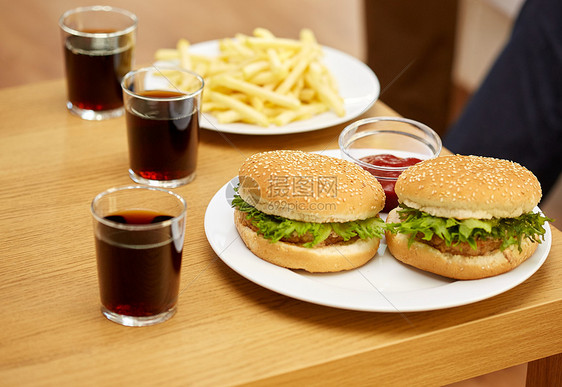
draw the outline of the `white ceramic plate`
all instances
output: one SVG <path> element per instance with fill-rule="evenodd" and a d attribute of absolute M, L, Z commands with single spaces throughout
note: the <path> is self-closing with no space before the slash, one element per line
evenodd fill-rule
<path fill-rule="evenodd" d="M 261 135 L 289 134 L 317 130 L 346 122 L 360 115 L 370 108 L 379 97 L 380 89 L 380 84 L 377 77 L 367 65 L 355 58 L 343 52 L 327 47 L 323 47 L 325 64 L 337 80 L 340 92 L 344 100 L 346 114 L 342 118 L 331 112 L 326 112 L 309 119 L 293 122 L 283 126 L 271 126 L 267 128 L 243 123 L 220 124 L 212 114 L 203 113 L 200 124 L 203 128 L 227 133 Z M 210 56 L 215 56 L 219 54 L 218 40 L 195 44 L 189 49 L 194 53 Z"/>
<path fill-rule="evenodd" d="M 237 177 L 223 186 L 214 196 L 207 207 L 204 224 L 206 235 L 210 245 L 223 262 L 239 274 L 251 281 L 275 292 L 297 299 L 317 304 L 351 310 L 379 312 L 409 312 L 435 310 L 464 305 L 486 299 L 502 293 L 522 283 L 537 271 L 545 261 L 550 250 L 552 238 L 550 228 L 545 232 L 545 239 L 539 246 L 533 256 L 511 271 L 497 276 L 478 280 L 458 281 L 421 271 L 403 264 L 391 256 L 383 239 L 376 256 L 364 266 L 352 271 L 326 274 L 312 274 L 299 270 L 290 270 L 269 263 L 257 257 L 246 247 L 236 231 L 233 221 L 233 209 L 229 206 L 237 183 Z M 340 151 L 327 151 L 323 154 L 336 156 Z"/>

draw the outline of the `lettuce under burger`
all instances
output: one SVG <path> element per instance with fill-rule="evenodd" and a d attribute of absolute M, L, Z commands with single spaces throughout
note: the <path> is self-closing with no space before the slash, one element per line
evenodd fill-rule
<path fill-rule="evenodd" d="M 321 223 L 297 221 L 278 216 L 265 214 L 244 201 L 237 195 L 232 202 L 233 207 L 246 214 L 246 224 L 272 243 L 280 241 L 299 244 L 307 248 L 313 248 L 320 245 L 324 246 L 336 243 L 343 243 L 360 239 L 382 238 L 386 229 L 385 222 L 378 216 L 366 219 L 340 223 L 336 222 Z"/>
<path fill-rule="evenodd" d="M 515 246 L 521 252 L 523 240 L 527 238 L 534 242 L 540 243 L 546 231 L 545 223 L 552 220 L 546 217 L 541 212 L 529 212 L 513 218 L 473 219 L 475 218 L 461 219 L 437 217 L 416 209 L 401 205 L 398 211 L 400 219 L 398 223 L 388 224 L 388 230 L 393 233 L 399 233 L 409 235 L 408 243 L 409 247 L 416 240 L 428 243 L 437 238 L 443 241 L 443 251 L 447 249 L 468 255 L 478 251 L 478 242 L 492 241 L 502 251 L 511 246 Z"/>

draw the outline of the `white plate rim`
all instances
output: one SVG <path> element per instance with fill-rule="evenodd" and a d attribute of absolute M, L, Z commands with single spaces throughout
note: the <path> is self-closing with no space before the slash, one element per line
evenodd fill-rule
<path fill-rule="evenodd" d="M 380 93 L 380 83 L 374 72 L 364 63 L 358 59 L 348 54 L 333 48 L 322 46 L 324 53 L 324 61 L 326 65 L 332 72 L 338 83 L 344 102 L 346 113 L 342 118 L 331 112 L 326 112 L 306 120 L 302 120 L 290 123 L 284 126 L 271 126 L 266 128 L 244 123 L 220 124 L 211 114 L 203 113 L 200 122 L 200 126 L 206 129 L 225 133 L 251 135 L 273 135 L 299 133 L 323 129 L 350 121 L 371 108 L 378 98 Z M 194 44 L 190 47 L 190 51 L 202 55 L 218 55 L 219 40 L 212 40 Z M 349 77 L 350 75 L 356 78 L 354 83 L 359 84 L 361 88 L 370 89 L 368 94 L 357 95 L 358 91 L 345 81 L 345 77 Z M 341 74 L 347 69 L 347 75 Z"/>
<path fill-rule="evenodd" d="M 432 276 L 443 282 L 441 286 L 397 291 L 388 291 L 380 290 L 374 285 L 367 290 L 348 289 L 322 282 L 322 277 L 326 274 L 309 274 L 280 267 L 267 262 L 254 255 L 244 244 L 236 231 L 233 220 L 233 210 L 228 203 L 226 197 L 228 188 L 236 178 L 234 178 L 219 189 L 209 203 L 205 214 L 204 225 L 206 236 L 212 248 L 221 260 L 234 271 L 249 280 L 265 288 L 292 298 L 316 304 L 343 309 L 372 312 L 389 312 L 394 313 L 428 311 L 461 306 L 488 299 L 512 289 L 532 276 L 545 262 L 551 247 L 552 239 L 550 227 L 546 228 L 544 239 L 532 256 L 513 270 L 497 276 L 476 280 L 463 281 L 452 280 L 426 273 L 399 263 L 402 269 L 409 271 L 413 275 Z M 383 238 L 377 255 L 365 266 L 352 271 L 360 274 L 367 282 L 371 280 L 361 273 L 370 265 L 376 268 L 376 260 L 387 259 L 397 262 L 386 250 L 386 245 Z M 351 272 L 329 273 L 329 277 L 347 275 Z M 537 206 L 536 211 L 541 211 Z"/>

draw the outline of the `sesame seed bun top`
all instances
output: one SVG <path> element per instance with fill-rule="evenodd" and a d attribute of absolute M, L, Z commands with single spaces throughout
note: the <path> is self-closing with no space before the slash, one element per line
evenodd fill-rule
<path fill-rule="evenodd" d="M 253 154 L 239 168 L 240 185 L 238 191 L 242 199 L 264 213 L 301 221 L 321 223 L 334 222 L 344 222 L 369 218 L 377 215 L 384 207 L 385 195 L 380 183 L 369 173 L 352 162 L 318 154 L 299 151 L 281 150 Z"/>
<path fill-rule="evenodd" d="M 488 219 L 493 218 L 516 217 L 533 209 L 540 201 L 542 194 L 540 184 L 532 172 L 520 165 L 511 161 L 486 157 L 453 155 L 440 157 L 420 162 L 404 171 L 398 178 L 395 189 L 399 202 L 435 216 L 443 217 Z"/>

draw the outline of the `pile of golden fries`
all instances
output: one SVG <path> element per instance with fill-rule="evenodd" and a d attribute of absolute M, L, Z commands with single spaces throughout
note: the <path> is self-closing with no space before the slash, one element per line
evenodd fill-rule
<path fill-rule="evenodd" d="M 271 124 L 281 126 L 296 120 L 306 119 L 323 112 L 331 110 L 341 117 L 345 114 L 344 104 L 339 92 L 335 79 L 322 62 L 323 56 L 322 47 L 318 44 L 312 31 L 303 29 L 298 40 L 275 37 L 271 32 L 263 28 L 258 28 L 253 31 L 253 36 L 239 34 L 232 38 L 219 40 L 219 54 L 215 57 L 202 56 L 190 51 L 190 43 L 184 39 L 179 40 L 175 49 L 159 49 L 154 56 L 157 61 L 179 61 L 180 67 L 196 72 L 205 79 L 202 108 L 202 112 L 209 112 L 215 116 L 219 123 L 243 122 L 267 127 Z M 190 86 L 182 79 L 170 79 L 178 89 L 189 91 Z"/>

